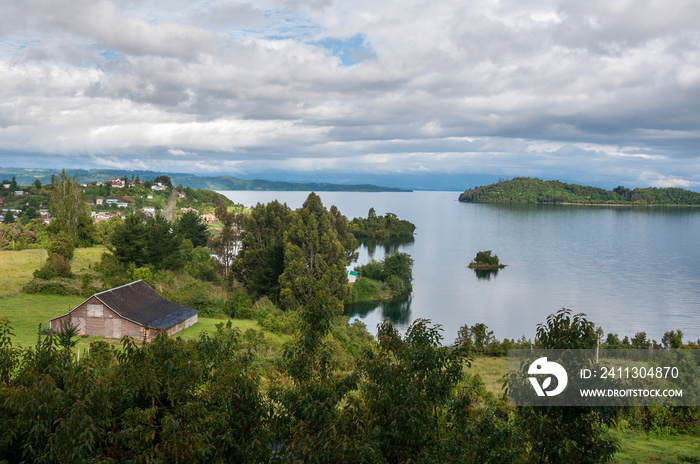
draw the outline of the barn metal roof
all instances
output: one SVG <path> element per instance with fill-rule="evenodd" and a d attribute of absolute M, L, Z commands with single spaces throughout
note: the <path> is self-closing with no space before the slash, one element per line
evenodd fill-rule
<path fill-rule="evenodd" d="M 143 281 L 140 280 L 93 295 L 122 317 L 138 324 L 152 328 L 165 329 L 198 313 L 198 310 L 185 307 L 165 299 Z"/>

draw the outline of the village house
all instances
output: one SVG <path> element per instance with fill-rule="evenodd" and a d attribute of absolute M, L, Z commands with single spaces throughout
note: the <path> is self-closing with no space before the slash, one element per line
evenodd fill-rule
<path fill-rule="evenodd" d="M 95 201 L 95 204 L 98 205 L 102 205 L 104 201 L 105 200 L 101 198 L 97 198 Z"/>
<path fill-rule="evenodd" d="M 118 208 L 125 208 L 129 206 L 130 205 L 126 202 L 117 202 L 116 204 Z"/>
<path fill-rule="evenodd" d="M 154 191 L 163 191 L 167 190 L 167 187 L 161 183 L 159 183 L 152 185 L 151 188 Z"/>
<path fill-rule="evenodd" d="M 124 183 L 122 180 L 118 179 L 109 179 L 108 181 L 114 189 L 115 188 L 122 188 L 124 187 Z"/>
<path fill-rule="evenodd" d="M 144 206 L 142 209 L 144 213 L 153 216 L 155 216 L 156 213 L 155 208 L 154 206 Z"/>
<path fill-rule="evenodd" d="M 202 219 L 208 224 L 214 223 L 216 221 L 216 217 L 215 214 L 210 211 L 205 211 L 201 216 Z"/>
<path fill-rule="evenodd" d="M 79 335 L 89 335 L 115 339 L 128 336 L 141 340 L 150 340 L 158 333 L 164 331 L 171 335 L 195 324 L 198 318 L 198 310 L 185 307 L 165 299 L 143 281 L 139 280 L 126 285 L 95 294 L 66 314 L 49 320 L 52 331 L 59 331 L 62 324 L 72 323 L 78 330 Z"/>

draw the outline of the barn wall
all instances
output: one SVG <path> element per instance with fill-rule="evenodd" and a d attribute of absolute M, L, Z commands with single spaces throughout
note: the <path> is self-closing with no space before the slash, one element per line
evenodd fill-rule
<path fill-rule="evenodd" d="M 66 321 L 70 318 L 73 324 L 77 326 L 79 331 L 79 335 L 85 335 L 102 336 L 106 338 L 113 338 L 117 339 L 123 336 L 130 336 L 138 339 L 143 337 L 143 327 L 120 317 L 114 312 L 104 305 L 96 297 L 91 297 L 66 315 L 52 321 L 50 325 L 52 330 L 58 330 L 62 321 Z"/>
<path fill-rule="evenodd" d="M 194 315 L 172 326 L 167 329 L 167 334 L 171 335 L 181 331 L 195 324 L 198 320 L 198 314 L 194 314 Z"/>

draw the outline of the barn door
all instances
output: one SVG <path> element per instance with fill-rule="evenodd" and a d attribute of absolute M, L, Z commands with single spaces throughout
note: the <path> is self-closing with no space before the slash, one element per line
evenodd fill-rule
<path fill-rule="evenodd" d="M 105 338 L 121 338 L 121 319 L 105 319 Z"/>
<path fill-rule="evenodd" d="M 78 331 L 78 335 L 87 335 L 86 328 L 86 323 L 85 318 L 83 318 L 79 317 L 74 320 Z"/>

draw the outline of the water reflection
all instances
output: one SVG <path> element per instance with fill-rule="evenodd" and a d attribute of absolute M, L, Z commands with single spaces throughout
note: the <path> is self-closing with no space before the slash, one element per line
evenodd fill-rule
<path fill-rule="evenodd" d="M 402 246 L 414 243 L 415 239 L 412 237 L 410 238 L 385 240 L 365 239 L 358 240 L 357 249 L 362 248 L 366 248 L 369 259 L 378 259 L 374 257 L 379 246 L 384 251 L 384 254 L 378 258 L 383 260 L 383 256 L 397 252 Z"/>
<path fill-rule="evenodd" d="M 346 305 L 345 314 L 350 317 L 355 317 L 364 318 L 371 313 L 377 310 L 381 311 L 382 319 L 390 319 L 396 326 L 407 326 L 411 320 L 411 308 L 412 296 L 385 302 L 356 303 L 351 305 Z"/>
<path fill-rule="evenodd" d="M 482 280 L 491 280 L 492 276 L 494 278 L 498 275 L 499 269 L 473 269 L 473 270 L 476 275 L 477 279 Z"/>

